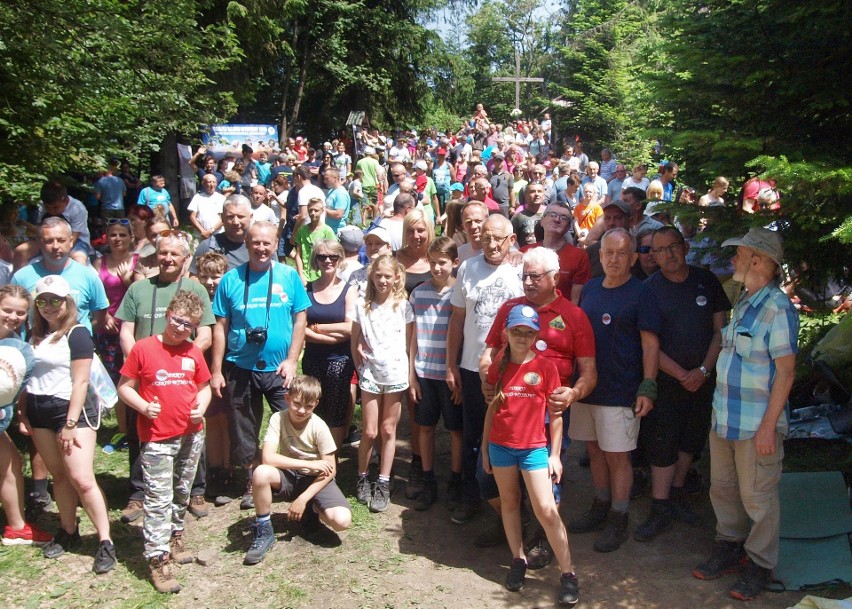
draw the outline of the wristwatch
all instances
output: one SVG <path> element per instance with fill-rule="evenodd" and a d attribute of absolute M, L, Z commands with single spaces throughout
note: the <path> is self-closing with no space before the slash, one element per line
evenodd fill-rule
<path fill-rule="evenodd" d="M 702 365 L 698 367 L 700 368 L 699 369 L 705 378 L 708 377 L 709 373 L 709 371 Z"/>
<path fill-rule="evenodd" d="M 66 420 L 64 427 L 68 429 L 72 429 L 76 428 L 78 424 L 77 421 L 70 420 Z"/>

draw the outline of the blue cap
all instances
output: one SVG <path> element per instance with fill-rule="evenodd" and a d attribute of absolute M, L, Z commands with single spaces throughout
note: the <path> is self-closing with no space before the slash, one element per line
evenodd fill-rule
<path fill-rule="evenodd" d="M 516 305 L 509 313 L 506 324 L 507 329 L 523 325 L 531 328 L 537 331 L 539 330 L 539 317 L 536 311 L 531 307 L 527 305 Z"/>
<path fill-rule="evenodd" d="M 459 182 L 456 182 L 450 185 L 450 191 L 458 191 L 463 192 L 465 188 L 463 184 Z"/>

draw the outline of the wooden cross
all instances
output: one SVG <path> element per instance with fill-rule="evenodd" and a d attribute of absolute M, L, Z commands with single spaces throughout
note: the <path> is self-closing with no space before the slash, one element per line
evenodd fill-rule
<path fill-rule="evenodd" d="M 520 99 L 520 86 L 522 82 L 543 82 L 544 78 L 534 77 L 522 77 L 520 71 L 520 56 L 517 50 L 515 50 L 515 75 L 510 77 L 492 77 L 492 81 L 497 82 L 515 82 L 515 111 L 519 113 Z"/>

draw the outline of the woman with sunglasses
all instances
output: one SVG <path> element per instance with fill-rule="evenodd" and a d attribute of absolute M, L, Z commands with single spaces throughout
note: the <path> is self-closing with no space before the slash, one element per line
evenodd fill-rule
<path fill-rule="evenodd" d="M 21 404 L 20 420 L 24 423 L 54 480 L 54 493 L 61 525 L 58 535 L 42 549 L 46 558 L 56 558 L 81 544 L 76 515 L 78 501 L 82 505 L 94 527 L 100 543 L 94 562 L 93 571 L 100 574 L 113 570 L 116 561 L 105 498 L 95 478 L 93 466 L 96 432 L 91 423 L 100 421 L 96 404 L 86 399 L 94 350 L 92 338 L 88 330 L 77 323 L 77 308 L 66 280 L 59 275 L 49 275 L 40 279 L 35 288 L 35 308 L 31 340 L 35 361 L 32 374 L 27 384 L 25 407 Z"/>
<path fill-rule="evenodd" d="M 305 333 L 305 349 L 302 364 L 303 373 L 317 378 L 323 387 L 322 396 L 315 412 L 329 427 L 336 444 L 339 448 L 348 430 L 347 412 L 350 396 L 350 384 L 354 371 L 350 342 L 352 321 L 346 318 L 346 312 L 354 308 L 358 292 L 338 277 L 338 271 L 345 254 L 342 246 L 336 240 L 324 239 L 317 242 L 312 251 L 309 263 L 312 269 L 320 273 L 319 278 L 309 283 L 306 289 L 312 305 L 307 310 L 307 327 Z"/>

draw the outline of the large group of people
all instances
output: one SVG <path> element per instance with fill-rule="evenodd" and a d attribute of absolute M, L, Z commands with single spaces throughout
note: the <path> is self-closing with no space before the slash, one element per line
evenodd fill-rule
<path fill-rule="evenodd" d="M 507 545 L 513 556 L 505 587 L 520 591 L 527 570 L 559 564 L 559 605 L 575 605 L 580 590 L 567 535 L 597 532 L 595 551 L 615 552 L 629 536 L 627 512 L 640 469 L 650 468 L 652 509 L 632 537 L 648 543 L 679 521 L 695 521 L 685 497 L 693 464 L 710 440 L 710 496 L 718 521 L 714 554 L 693 571 L 702 580 L 741 570 L 730 595 L 747 601 L 761 593 L 778 559 L 778 492 L 786 400 L 792 382 L 798 325 L 796 311 L 777 283 L 784 250 L 778 232 L 759 228 L 718 245 L 678 216 L 677 204 L 701 206 L 708 224 L 724 199 L 728 183 L 721 177 L 700 201 L 676 184 L 677 164 L 665 161 L 652 181 L 643 162 L 628 167 L 604 147 L 599 162 L 589 159 L 578 140 L 552 146 L 550 117 L 499 126 L 481 107 L 457 133 L 404 131 L 393 137 L 368 128 L 313 148 L 302 136 L 257 152 L 245 145 L 239 158 L 218 159 L 202 148 L 192 160 L 200 188 L 188 205 L 190 228 L 185 233 L 160 175 L 125 207 L 126 183 L 114 162 L 95 187 L 105 237 L 102 252 L 92 245 L 85 206 L 54 179 L 45 183 L 32 238 L 21 237 L 7 256 L 13 274 L 0 290 L 0 364 L 23 386 L 20 400 L 7 394 L 0 445 L 5 543 L 40 543 L 47 558 L 56 558 L 79 543 L 75 508 L 82 503 L 101 540 L 93 569 L 102 574 L 116 565 L 108 512 L 92 468 L 100 413 L 89 390 L 94 359 L 100 359 L 117 386 L 119 425 L 129 445 L 128 503 L 120 518 L 125 524 L 143 518 L 144 550 L 155 589 L 166 593 L 181 589 L 169 564 L 192 561 L 192 541 L 183 535 L 186 512 L 200 518 L 232 500 L 256 514 L 245 564 L 261 563 L 276 541 L 270 518 L 273 494 L 290 502 L 286 514 L 309 531 L 323 526 L 340 533 L 351 525 L 350 504 L 335 478 L 340 447 L 358 445 L 354 499 L 379 514 L 391 504 L 397 431 L 405 403 L 413 450 L 404 493 L 418 511 L 428 511 L 444 493 L 454 523 L 465 526 L 488 504 L 500 517 L 500 526 L 475 538 L 476 546 Z M 564 524 L 561 518 L 563 451 L 570 438 L 586 444 L 595 496 L 589 511 Z M 33 444 L 31 508 L 50 504 L 49 476 L 62 524 L 54 536 L 25 519 L 22 462 L 6 431 L 13 412 Z M 435 434 L 441 417 L 450 436 L 450 464 L 436 462 Z M 440 491 L 436 471 L 449 465 L 447 489 Z M 273 414 L 261 442 L 265 400 Z M 360 440 L 352 420 L 360 403 Z M 2 348 L 12 340 L 19 358 Z M 730 263 L 723 251 L 737 247 Z"/>

